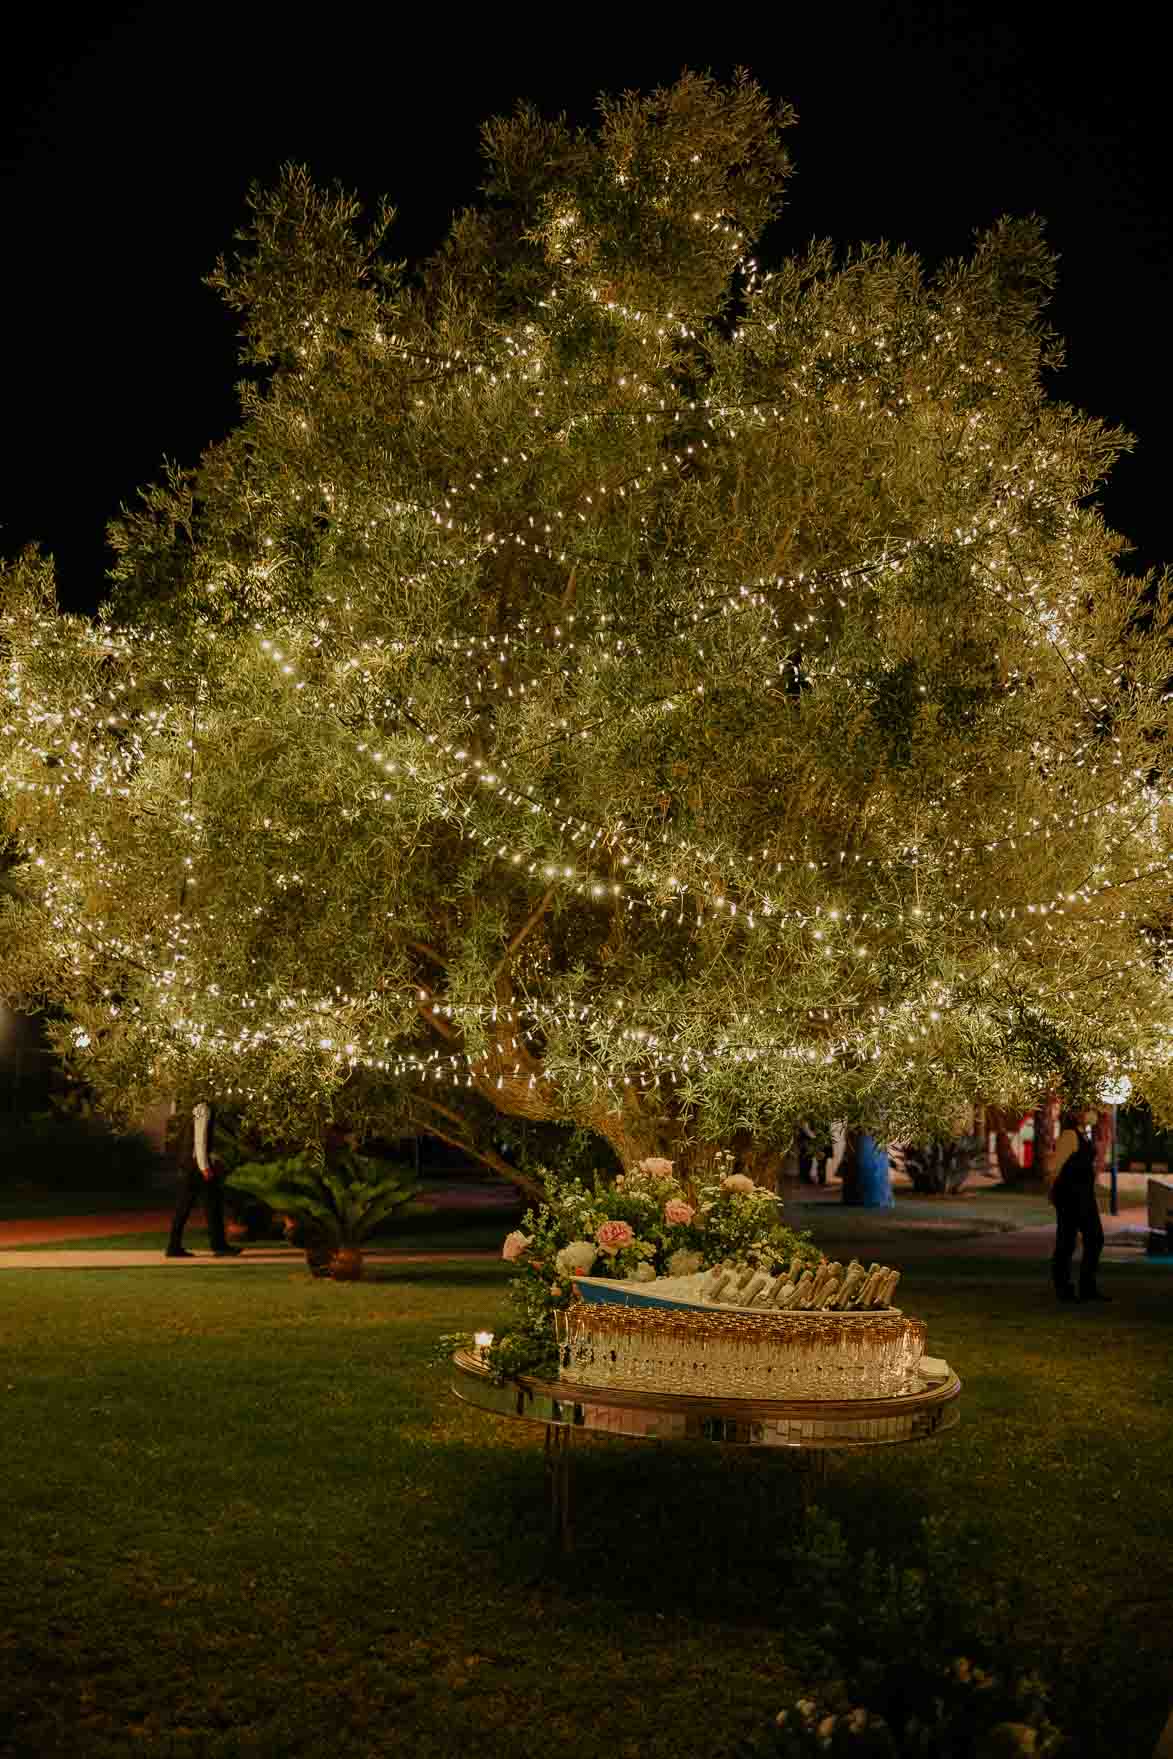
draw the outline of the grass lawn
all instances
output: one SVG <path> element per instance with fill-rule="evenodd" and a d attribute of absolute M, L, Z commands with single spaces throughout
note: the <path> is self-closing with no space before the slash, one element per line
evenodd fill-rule
<path fill-rule="evenodd" d="M 799 1529 L 794 1479 L 784 1458 L 578 1438 L 575 1463 L 576 1555 L 545 1571 L 540 1431 L 459 1407 L 434 1361 L 438 1333 L 501 1323 L 504 1269 L 486 1264 L 385 1267 L 356 1286 L 317 1283 L 295 1264 L 208 1276 L 157 1270 L 14 1273 L 0 1279 L 5 1524 L 0 1553 L 0 1755 L 222 1759 L 240 1755 L 420 1756 L 730 1759 L 803 1684 L 793 1634 L 806 1610 L 788 1601 L 786 1551 Z M 1173 1479 L 1169 1463 L 1173 1268 L 1109 1267 L 1112 1306 L 1057 1308 L 1036 1265 L 965 1260 L 911 1266 L 900 1293 L 965 1380 L 962 1428 L 939 1442 L 845 1458 L 821 1497 L 854 1548 L 915 1562 L 924 1516 L 945 1517 L 963 1581 L 1022 1578 L 1022 1661 L 1061 1656 L 1060 1703 L 1088 1676 L 1104 1687 L 1072 1754 L 1148 1755 L 1167 1710 L 1173 1618 Z"/>

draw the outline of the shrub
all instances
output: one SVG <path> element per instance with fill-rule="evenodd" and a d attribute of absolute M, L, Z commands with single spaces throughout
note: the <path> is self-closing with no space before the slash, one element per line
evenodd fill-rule
<path fill-rule="evenodd" d="M 915 1191 L 924 1194 L 951 1194 L 960 1190 L 971 1175 L 981 1168 L 984 1158 L 984 1149 L 980 1139 L 972 1135 L 953 1138 L 935 1138 L 925 1143 L 906 1146 L 902 1154 L 904 1169 L 910 1178 Z"/>
<path fill-rule="evenodd" d="M 915 1568 L 882 1561 L 874 1550 L 853 1557 L 838 1526 L 815 1510 L 808 1514 L 800 1540 L 786 1559 L 787 1600 L 805 1610 L 791 1646 L 790 1661 L 819 1684 L 780 1711 L 775 1725 L 747 1750 L 776 1759 L 830 1753 L 893 1759 L 980 1759 L 983 1755 L 1030 1753 L 1039 1759 L 1057 1750 L 1061 1737 L 1049 1718 L 1049 1692 L 1041 1677 L 1018 1663 L 1015 1638 L 1017 1619 L 1014 1590 L 985 1579 L 949 1545 L 942 1522 L 926 1521 L 924 1562 Z"/>
<path fill-rule="evenodd" d="M 348 1150 L 326 1159 L 320 1151 L 308 1150 L 300 1154 L 268 1162 L 245 1162 L 229 1174 L 229 1188 L 266 1204 L 272 1211 L 292 1216 L 304 1224 L 307 1244 L 312 1234 L 337 1247 L 359 1245 L 382 1223 L 413 1200 L 419 1190 L 408 1170 L 393 1163 L 384 1163 Z"/>

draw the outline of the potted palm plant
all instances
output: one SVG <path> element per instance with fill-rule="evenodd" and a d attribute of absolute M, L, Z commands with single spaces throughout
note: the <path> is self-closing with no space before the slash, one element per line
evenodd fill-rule
<path fill-rule="evenodd" d="M 364 1272 L 363 1243 L 377 1227 L 416 1196 L 419 1188 L 407 1170 L 346 1149 L 327 1159 L 320 1150 L 312 1150 L 266 1163 L 248 1163 L 237 1168 L 230 1178 L 234 1188 L 264 1201 L 271 1209 L 302 1224 L 307 1263 L 316 1275 L 328 1274 L 336 1280 L 358 1280 Z"/>

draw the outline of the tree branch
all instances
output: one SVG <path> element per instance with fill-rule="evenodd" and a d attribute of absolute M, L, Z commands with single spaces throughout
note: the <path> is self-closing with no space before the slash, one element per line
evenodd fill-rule
<path fill-rule="evenodd" d="M 494 983 L 498 977 L 510 964 L 513 956 L 532 930 L 546 913 L 555 894 L 556 885 L 551 883 L 523 925 L 510 941 L 502 958 L 492 972 L 489 982 Z"/>
<path fill-rule="evenodd" d="M 519 1189 L 534 1202 L 544 1201 L 545 1195 L 543 1187 L 518 1171 L 492 1149 L 481 1149 L 441 1128 L 425 1117 L 414 1117 L 409 1114 L 409 1121 L 417 1124 L 423 1132 L 479 1162 Z M 424 1105 L 431 1105 L 431 1101 L 423 1100 Z"/>
<path fill-rule="evenodd" d="M 425 943 L 409 939 L 404 941 L 405 946 L 420 953 L 442 969 L 447 970 L 447 962 L 444 956 L 435 949 Z"/>

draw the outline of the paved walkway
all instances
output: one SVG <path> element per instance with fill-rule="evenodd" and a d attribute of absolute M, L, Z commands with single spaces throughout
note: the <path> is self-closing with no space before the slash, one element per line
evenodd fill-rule
<path fill-rule="evenodd" d="M 887 1252 L 892 1262 L 900 1263 L 900 1255 L 1028 1259 L 1047 1259 L 1053 1250 L 1055 1225 L 1047 1200 L 1040 1194 L 1033 1206 L 1035 1216 L 1045 1213 L 1047 1218 L 1021 1226 L 992 1212 L 985 1218 L 966 1193 L 956 1199 L 904 1196 L 888 1211 L 843 1207 L 838 1185 L 827 1187 L 801 1187 L 801 1195 L 787 1199 L 785 1217 L 796 1228 L 810 1231 L 832 1256 L 841 1258 L 848 1250 L 860 1256 Z M 1147 1241 L 1146 1210 L 1133 1206 L 1114 1216 L 1100 1212 L 1106 1238 L 1105 1258 L 1126 1260 L 1143 1254 Z"/>
<path fill-rule="evenodd" d="M 96 1214 L 10 1220 L 0 1220 L 0 1259 L 6 1249 L 39 1245 L 49 1246 L 58 1241 L 168 1232 L 172 1216 L 172 1207 L 106 1211 Z M 432 1210 L 497 1211 L 520 1199 L 513 1186 L 454 1183 L 429 1187 L 423 1200 Z M 112 1254 L 103 1253 L 104 1261 L 110 1262 Z"/>
<path fill-rule="evenodd" d="M 238 1257 L 217 1257 L 196 1247 L 191 1258 L 167 1259 L 159 1249 L 85 1249 L 0 1251 L 0 1271 L 46 1269 L 105 1269 L 165 1267 L 170 1275 L 206 1269 L 235 1270 L 258 1265 L 283 1265 L 291 1269 L 304 1269 L 304 1256 L 299 1250 L 274 1246 L 253 1246 L 244 1248 Z M 368 1249 L 364 1254 L 366 1265 L 480 1262 L 498 1260 L 500 1252 L 486 1248 L 468 1248 L 451 1252 Z"/>

